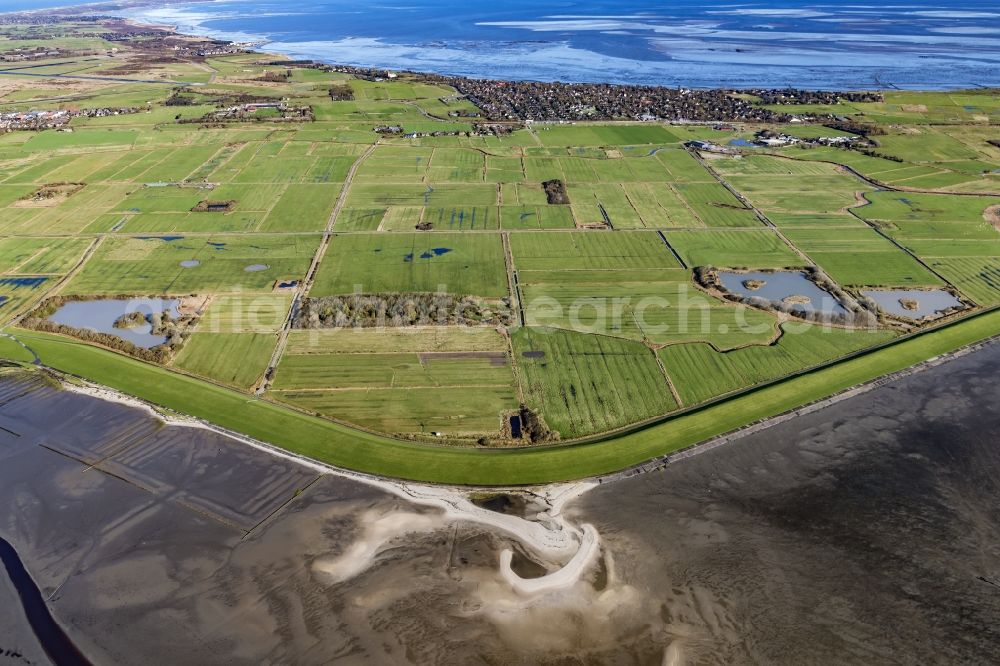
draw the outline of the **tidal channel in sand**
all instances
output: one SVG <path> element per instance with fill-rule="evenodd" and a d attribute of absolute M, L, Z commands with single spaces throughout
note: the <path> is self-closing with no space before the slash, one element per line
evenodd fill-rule
<path fill-rule="evenodd" d="M 536 489 L 511 501 L 477 500 L 452 489 L 382 482 L 334 473 L 201 427 L 161 425 L 147 409 L 56 387 L 30 374 L 0 376 L 0 536 L 14 546 L 53 616 L 76 646 L 95 663 L 368 663 L 391 664 L 550 663 L 568 660 L 615 664 L 828 663 L 832 654 L 842 663 L 988 663 L 1000 649 L 1000 558 L 995 539 L 1000 527 L 994 503 L 1000 491 L 1000 386 L 1000 345 L 995 345 L 643 475 L 612 483 Z M 11 621 L 14 642 L 30 644 L 28 623 Z"/>

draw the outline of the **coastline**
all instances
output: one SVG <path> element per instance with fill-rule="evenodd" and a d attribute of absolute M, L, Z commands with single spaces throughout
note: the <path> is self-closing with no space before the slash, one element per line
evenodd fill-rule
<path fill-rule="evenodd" d="M 523 488 L 516 491 L 542 504 L 542 508 L 532 521 L 477 506 L 468 498 L 469 488 L 460 486 L 430 485 L 385 478 L 340 468 L 308 458 L 196 418 L 167 414 L 141 399 L 90 382 L 78 383 L 62 380 L 61 385 L 64 390 L 139 410 L 171 427 L 208 430 L 273 457 L 289 461 L 323 475 L 330 475 L 365 484 L 415 504 L 440 510 L 446 522 L 469 521 L 509 535 L 520 542 L 540 559 L 557 569 L 545 576 L 533 579 L 522 579 L 510 568 L 510 552 L 500 560 L 501 574 L 518 592 L 530 594 L 557 589 L 574 584 L 589 569 L 600 550 L 599 534 L 589 525 L 575 526 L 561 515 L 565 506 L 597 485 L 593 479 Z M 439 520 L 396 523 L 358 542 L 364 546 L 345 556 L 345 563 L 326 563 L 327 574 L 339 581 L 346 580 L 364 571 L 377 555 L 380 547 L 395 537 L 411 532 L 437 529 Z M 478 488 L 479 492 L 502 492 L 509 489 L 499 487 L 494 489 Z"/>
<path fill-rule="evenodd" d="M 66 389 L 100 399 L 140 409 L 170 425 L 193 427 L 207 429 L 273 455 L 302 464 L 322 473 L 330 473 L 373 485 L 407 499 L 421 496 L 421 492 L 413 493 L 414 487 L 464 493 L 472 489 L 485 492 L 504 492 L 512 489 L 544 497 L 556 516 L 564 505 L 590 488 L 641 474 L 657 471 L 671 464 L 729 444 L 736 444 L 741 439 L 794 419 L 798 416 L 814 413 L 899 380 L 939 366 L 1000 342 L 1000 333 L 925 360 L 901 370 L 876 377 L 823 398 L 741 427 L 673 452 L 644 461 L 613 473 L 593 475 L 573 482 L 558 482 L 538 484 L 475 486 L 443 483 L 430 485 L 355 471 L 320 461 L 223 427 L 201 418 L 176 414 L 167 415 L 161 407 L 135 396 L 83 379 L 71 383 L 62 378 L 61 383 Z M 65 374 L 60 370 L 40 364 L 41 368 L 59 375 Z M 427 492 L 426 497 L 433 497 L 435 492 Z"/>
<path fill-rule="evenodd" d="M 855 56 L 846 47 L 835 47 L 837 65 L 822 51 L 809 46 L 795 51 L 799 38 L 793 30 L 770 45 L 779 56 L 763 57 L 770 31 L 710 30 L 697 28 L 697 17 L 710 18 L 714 12 L 677 16 L 675 23 L 639 24 L 634 34 L 638 46 L 624 51 L 589 44 L 598 27 L 591 27 L 584 13 L 568 23 L 564 33 L 546 25 L 545 16 L 506 21 L 471 21 L 464 25 L 476 34 L 415 34 L 409 39 L 394 39 L 381 36 L 379 29 L 363 27 L 327 37 L 321 32 L 287 37 L 286 25 L 269 32 L 251 27 L 209 27 L 209 21 L 238 21 L 251 15 L 183 11 L 188 5 L 211 4 L 209 0 L 191 0 L 178 5 L 157 0 L 130 0 L 27 10 L 15 13 L 76 13 L 103 11 L 141 26 L 168 27 L 178 36 L 263 44 L 262 52 L 278 54 L 291 59 L 313 59 L 324 63 L 403 70 L 440 76 L 476 78 L 500 81 L 602 83 L 688 88 L 698 90 L 743 90 L 760 87 L 812 90 L 962 90 L 1000 85 L 1000 81 L 991 80 L 988 49 L 978 61 L 975 53 L 954 59 L 932 27 L 926 39 L 933 48 L 927 55 L 913 49 L 914 34 L 886 33 L 881 47 Z M 820 43 L 836 35 L 819 27 L 812 37 Z M 605 31 L 610 36 L 629 34 L 627 29 Z M 944 31 L 940 33 L 960 41 L 963 34 Z M 678 37 L 662 38 L 675 27 Z M 494 51 L 504 52 L 503 58 L 491 59 Z M 413 7 L 396 7 L 406 15 Z M 285 12 L 278 4 L 270 11 Z M 950 52 L 958 52 L 957 41 Z"/>
<path fill-rule="evenodd" d="M 546 457 L 560 457 L 564 459 L 576 452 L 585 457 L 592 454 L 596 457 L 604 455 L 606 450 L 616 448 L 628 448 L 628 444 L 641 443 L 647 445 L 641 450 L 648 452 L 658 447 L 650 444 L 648 440 L 654 440 L 659 436 L 665 436 L 668 428 L 676 423 L 682 428 L 684 419 L 688 416 L 688 410 L 678 413 L 674 413 L 656 418 L 649 422 L 638 423 L 623 429 L 610 432 L 597 436 L 550 447 L 538 447 L 534 449 L 522 451 L 525 458 Z M 624 467 L 624 471 L 601 473 L 581 474 L 581 478 L 592 478 L 602 481 L 624 474 L 628 475 L 641 468 L 652 467 L 674 458 L 682 456 L 685 452 L 694 451 L 701 447 L 729 441 L 738 435 L 743 429 L 769 427 L 765 424 L 776 418 L 789 418 L 807 408 L 799 407 L 788 410 L 787 405 L 792 402 L 787 399 L 781 406 L 787 409 L 778 411 L 776 407 L 777 414 L 756 422 L 750 425 L 744 425 L 728 430 L 722 435 L 717 435 L 705 441 L 697 441 L 697 435 L 689 436 L 692 441 L 667 443 L 659 447 L 661 452 L 667 449 L 670 453 L 650 457 L 646 459 L 640 459 L 638 454 Z M 761 386 L 755 386 L 751 389 L 734 396 L 725 395 L 719 402 L 720 408 L 730 404 L 730 398 L 737 399 L 741 397 L 751 397 L 751 394 L 763 393 L 773 384 L 769 384 Z M 833 404 L 824 402 L 856 389 L 856 386 L 851 386 L 843 391 L 811 403 L 809 405 L 824 404 Z M 485 459 L 486 454 L 478 451 L 461 451 L 455 458 L 463 457 L 470 459 L 475 455 Z M 518 453 L 511 451 L 498 451 L 495 459 L 516 457 Z M 536 482 L 545 475 L 539 474 L 526 478 L 525 484 L 529 485 L 532 481 Z M 333 437 L 329 442 L 322 443 L 330 448 L 335 448 L 340 442 Z M 714 403 L 710 405 L 697 405 L 694 414 L 714 406 Z M 844 362 L 849 359 L 839 359 L 834 363 L 826 365 L 832 366 L 850 365 Z M 786 376 L 774 385 L 799 378 L 798 376 Z M 612 468 L 615 464 L 602 459 L 601 464 L 606 469 Z M 570 470 L 560 474 L 565 474 L 565 478 L 576 475 L 576 470 Z M 73 374 L 71 362 L 69 367 L 60 368 L 68 373 Z M 333 463 L 333 467 L 344 469 L 349 467 L 353 468 L 350 464 L 339 466 Z M 817 368 L 810 368 L 801 374 L 809 374 L 814 372 Z M 559 479 L 550 470 L 551 480 Z M 558 453 L 565 455 L 556 456 L 555 449 L 564 449 Z M 450 450 L 447 454 L 442 453 L 443 459 L 454 452 Z M 871 350 L 866 350 L 858 356 L 868 355 Z M 590 445 L 595 447 L 588 452 L 584 447 Z M 368 464 L 366 460 L 363 464 L 359 463 L 359 467 L 363 468 Z M 661 431 L 657 426 L 669 426 Z M 383 476 L 391 478 L 395 475 L 391 473 Z M 726 425 L 734 425 L 732 421 L 726 421 Z M 486 488 L 494 484 L 482 483 Z M 420 474 L 430 474 L 424 470 L 421 470 Z M 86 5 L 90 8 L 101 5 Z M 266 438 L 258 438 L 258 441 L 265 441 Z M 470 486 L 479 484 L 469 482 Z M 451 463 L 442 463 L 443 467 Z M 405 476 L 397 471 L 398 476 Z M 433 478 L 424 480 L 437 481 Z M 497 485 L 503 486 L 508 484 L 501 483 Z M 765 409 L 760 412 L 769 413 Z M 879 379 L 871 380 L 877 383 Z M 599 447 L 605 451 L 598 451 Z M 380 476 L 375 473 L 376 479 Z M 211 420 L 212 416 L 206 417 Z"/>
<path fill-rule="evenodd" d="M 93 641 L 77 636 L 93 659 L 132 643 L 136 654 L 156 654 L 149 639 L 164 635 L 161 619 L 144 612 L 142 592 L 120 598 L 118 609 L 89 608 L 107 581 L 159 582 L 158 570 L 187 572 L 186 561 L 208 562 L 200 581 L 176 575 L 178 593 L 153 597 L 181 618 L 194 635 L 228 617 L 243 654 L 261 655 L 274 648 L 256 646 L 253 634 L 262 623 L 249 607 L 287 609 L 288 604 L 263 604 L 255 596 L 221 616 L 212 613 L 212 603 L 235 591 L 248 596 L 260 588 L 242 586 L 243 575 L 287 602 L 298 593 L 332 599 L 314 617 L 332 618 L 328 633 L 310 633 L 304 646 L 281 634 L 286 655 L 305 654 L 317 638 L 334 641 L 348 626 L 404 628 L 407 645 L 446 645 L 480 627 L 524 627 L 524 632 L 503 632 L 512 654 L 535 645 L 523 638 L 548 625 L 547 635 L 574 637 L 585 631 L 587 640 L 568 641 L 570 651 L 646 649 L 686 661 L 744 644 L 744 636 L 715 631 L 719 626 L 744 626 L 761 633 L 753 619 L 766 611 L 767 626 L 787 626 L 780 639 L 764 632 L 755 644 L 771 646 L 766 656 L 788 654 L 806 663 L 837 639 L 859 659 L 889 640 L 856 633 L 877 618 L 905 624 L 917 636 L 944 617 L 973 617 L 925 640 L 945 641 L 944 634 L 980 636 L 970 629 L 989 612 L 990 587 L 974 577 L 989 574 L 989 564 L 973 556 L 986 535 L 970 545 L 963 536 L 991 534 L 972 529 L 977 514 L 955 516 L 939 506 L 960 508 L 969 498 L 947 486 L 934 494 L 934 484 L 951 481 L 981 488 L 976 499 L 989 499 L 988 466 L 979 477 L 967 474 L 985 462 L 951 440 L 943 447 L 934 437 L 968 418 L 976 407 L 960 403 L 963 395 L 990 401 L 989 370 L 998 367 L 996 344 L 981 356 L 967 356 L 954 372 L 946 366 L 864 399 L 782 426 L 778 433 L 750 436 L 742 449 L 716 451 L 662 471 L 590 490 L 565 510 L 573 523 L 593 523 L 604 540 L 602 558 L 579 583 L 536 593 L 518 592 L 497 567 L 506 537 L 470 523 L 450 525 L 436 509 L 421 510 L 380 493 L 332 490 L 352 483 L 327 477 L 245 539 L 192 540 L 198 532 L 148 531 L 181 546 L 171 550 L 155 537 L 145 544 L 136 532 L 106 540 L 52 607 L 71 628 L 79 617 L 93 617 Z M 359 544 L 360 559 L 374 546 L 375 566 L 351 578 L 342 558 Z M 107 544 L 140 543 L 127 561 L 132 570 L 115 568 L 121 549 Z M 968 432 L 954 431 L 956 440 L 977 438 L 983 451 L 993 449 L 974 429 L 985 420 L 970 422 Z M 120 618 L 136 622 L 134 633 L 102 634 Z M 976 603 L 954 614 L 955 597 L 941 591 L 956 589 Z M 931 478 L 912 472 L 948 462 L 960 465 Z M 239 459 L 256 458 L 267 469 L 266 457 L 233 443 Z M 209 615 L 187 615 L 178 598 L 189 598 Z M 977 384 L 965 381 L 981 359 L 989 360 Z M 197 662 L 208 663 L 212 654 L 229 654 L 210 642 Z M 955 538 L 966 558 L 934 545 Z M 912 532 L 933 518 L 946 531 Z M 872 439 L 857 436 L 875 417 L 879 423 Z M 61 582 L 42 567 L 38 570 L 45 586 Z M 944 417 L 942 430 L 926 429 L 925 420 Z M 831 609 L 821 601 L 837 593 L 844 603 Z M 941 383 L 953 388 L 929 393 L 913 390 Z M 428 632 L 414 633 L 412 624 L 427 616 Z M 921 590 L 921 604 L 914 608 L 908 589 Z M 918 428 L 927 431 L 922 446 L 910 437 Z M 982 635 L 980 647 L 995 644 L 995 633 Z M 447 632 L 433 631 L 442 616 L 449 619 Z M 184 434 L 162 436 L 161 442 L 185 440 Z M 598 631 L 607 624 L 620 630 L 609 636 Z M 631 633 L 654 622 L 652 633 Z M 199 544 L 196 561 L 189 553 L 190 544 Z M 892 636 L 904 649 L 910 637 Z M 293 574 L 301 584 L 279 584 Z M 912 502 L 926 510 L 901 511 Z M 844 619 L 843 605 L 858 611 Z M 577 617 L 589 624 L 574 632 Z M 164 549 L 166 556 L 139 558 Z M 127 486 L 108 477 L 107 486 Z M 660 622 L 658 608 L 670 611 Z M 531 651 L 531 663 L 543 660 Z"/>
<path fill-rule="evenodd" d="M 457 521 L 468 521 L 514 538 L 550 570 L 537 578 L 524 578 L 514 571 L 512 564 L 514 553 L 509 547 L 499 553 L 499 575 L 517 594 L 527 597 L 556 592 L 573 586 L 592 570 L 602 551 L 602 541 L 596 529 L 590 524 L 576 525 L 562 515 L 565 507 L 594 488 L 660 470 L 675 463 L 727 445 L 737 445 L 741 439 L 856 397 L 899 380 L 945 364 L 996 343 L 999 335 L 932 358 L 901 371 L 877 378 L 807 405 L 616 473 L 572 482 L 519 487 L 514 492 L 534 503 L 537 512 L 530 519 L 489 510 L 472 502 L 467 486 L 431 485 L 390 479 L 339 468 L 217 426 L 201 419 L 165 413 L 150 403 L 107 387 L 87 382 L 59 382 L 64 390 L 136 409 L 172 428 L 196 428 L 210 431 L 273 457 L 293 462 L 317 473 L 363 483 L 414 504 L 440 511 L 440 518 L 430 518 L 416 514 L 369 516 L 365 533 L 340 557 L 317 562 L 316 569 L 334 583 L 341 583 L 360 575 L 376 562 L 378 555 L 393 540 L 407 535 L 434 531 Z M 478 488 L 479 492 L 510 492 L 509 486 L 492 488 Z"/>

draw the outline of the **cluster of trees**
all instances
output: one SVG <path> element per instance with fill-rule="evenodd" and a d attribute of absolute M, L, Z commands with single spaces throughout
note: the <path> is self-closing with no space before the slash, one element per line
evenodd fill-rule
<path fill-rule="evenodd" d="M 132 311 L 124 314 L 114 321 L 113 327 L 121 329 L 128 329 L 135 328 L 148 322 L 146 315 L 144 313 L 137 311 Z"/>
<path fill-rule="evenodd" d="M 65 304 L 74 301 L 86 301 L 92 298 L 84 296 L 57 296 L 46 300 L 32 311 L 22 320 L 21 325 L 26 328 L 65 335 L 97 344 L 148 362 L 165 363 L 181 348 L 198 320 L 197 315 L 183 315 L 175 319 L 168 311 L 153 312 L 148 316 L 140 312 L 125 313 L 114 322 L 114 328 L 132 328 L 148 321 L 152 327 L 151 334 L 165 336 L 165 343 L 146 349 L 113 334 L 100 332 L 91 329 L 68 326 L 51 321 L 49 317 Z M 111 299 L 127 301 L 138 297 L 125 295 L 106 297 Z"/>
<path fill-rule="evenodd" d="M 179 91 L 175 91 L 164 101 L 164 106 L 171 107 L 190 106 L 195 105 L 196 102 L 194 98 L 188 95 L 182 95 Z"/>
<path fill-rule="evenodd" d="M 535 412 L 525 405 L 521 405 L 519 412 L 522 432 L 522 438 L 527 440 L 534 444 L 554 441 L 559 439 L 559 434 L 549 429 L 540 415 Z"/>
<path fill-rule="evenodd" d="M 561 204 L 570 204 L 568 194 L 564 183 L 558 179 L 553 179 L 542 183 L 547 199 L 547 203 L 552 205 Z"/>
<path fill-rule="evenodd" d="M 880 126 L 874 124 L 864 123 L 846 118 L 824 122 L 823 125 L 829 128 L 865 137 L 888 134 L 886 129 Z"/>
<path fill-rule="evenodd" d="M 880 152 L 871 148 L 865 147 L 857 147 L 856 150 L 866 156 L 900 163 L 904 163 L 903 159 L 897 156 Z"/>
<path fill-rule="evenodd" d="M 283 72 L 267 71 L 261 76 L 252 80 L 262 82 L 285 83 L 291 78 L 291 70 L 287 70 Z"/>
<path fill-rule="evenodd" d="M 375 295 L 354 294 L 343 296 L 315 297 L 303 299 L 294 319 L 294 326 L 303 329 L 342 328 L 352 327 L 367 328 L 384 326 L 397 327 L 428 325 L 509 325 L 513 319 L 508 299 L 492 302 L 468 296 L 459 298 L 453 295 L 428 293 L 404 294 L 395 293 Z"/>
<path fill-rule="evenodd" d="M 244 92 L 229 94 L 214 93 L 210 95 L 201 95 L 197 96 L 181 87 L 173 91 L 170 97 L 164 102 L 165 106 L 189 106 L 201 104 L 209 104 L 222 107 L 252 104 L 277 103 L 281 101 L 280 97 L 252 94 Z"/>
<path fill-rule="evenodd" d="M 844 101 L 858 103 L 872 102 L 876 103 L 885 101 L 881 92 L 863 91 L 847 92 L 815 91 L 790 89 L 757 89 L 745 91 L 759 98 L 763 104 L 774 105 L 797 105 L 802 104 L 835 105 Z"/>
<path fill-rule="evenodd" d="M 329 95 L 332 101 L 351 101 L 355 99 L 353 89 L 348 84 L 333 84 L 329 90 Z"/>

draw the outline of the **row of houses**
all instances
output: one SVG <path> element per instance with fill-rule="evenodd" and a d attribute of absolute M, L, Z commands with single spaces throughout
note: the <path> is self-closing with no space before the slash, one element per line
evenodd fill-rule
<path fill-rule="evenodd" d="M 96 108 L 71 111 L 67 110 L 41 110 L 21 111 L 0 113 L 0 131 L 8 132 L 22 130 L 68 129 L 69 121 L 77 117 L 102 117 L 123 115 L 137 113 L 139 109 L 128 107 L 120 108 Z"/>
<path fill-rule="evenodd" d="M 65 110 L 55 111 L 33 111 L 0 113 L 0 130 L 6 131 L 21 130 L 37 130 L 58 128 L 67 124 L 71 118 L 70 112 Z"/>
<path fill-rule="evenodd" d="M 0 54 L 0 62 L 24 62 L 59 57 L 64 55 L 60 50 L 48 48 L 37 47 L 33 48 L 17 48 L 5 51 Z"/>
<path fill-rule="evenodd" d="M 863 137 L 846 135 L 821 136 L 805 139 L 781 133 L 776 133 L 766 131 L 758 133 L 753 142 L 756 145 L 766 147 L 782 147 L 792 145 L 801 144 L 831 146 L 845 146 L 860 141 Z"/>

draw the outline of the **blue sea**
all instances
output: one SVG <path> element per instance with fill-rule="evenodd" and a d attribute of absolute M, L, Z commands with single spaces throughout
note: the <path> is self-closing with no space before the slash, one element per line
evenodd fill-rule
<path fill-rule="evenodd" d="M 368 2 L 353 0 L 221 0 L 213 2 L 173 3 L 130 11 L 129 16 L 174 25 L 185 32 L 264 42 L 268 50 L 344 64 L 418 70 L 486 78 L 643 83 L 691 87 L 793 86 L 815 88 L 950 88 L 1000 85 L 1000 1 L 956 2 L 913 0 L 889 4 L 835 3 L 814 4 L 779 0 L 735 2 L 676 0 L 671 2 L 595 0 L 507 0 L 489 3 L 448 0 L 392 0 Z"/>

